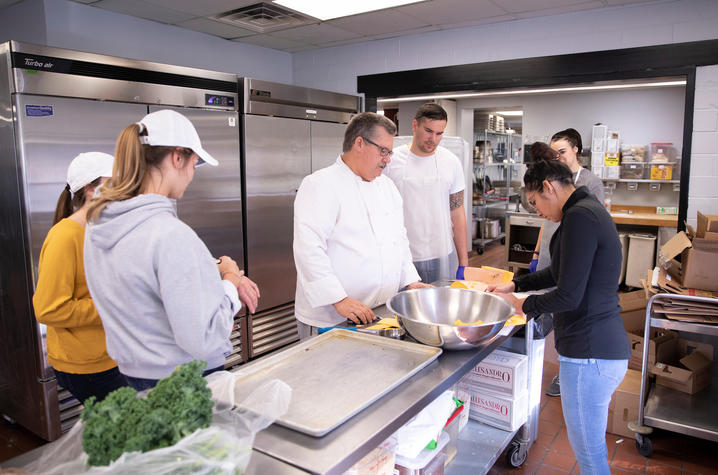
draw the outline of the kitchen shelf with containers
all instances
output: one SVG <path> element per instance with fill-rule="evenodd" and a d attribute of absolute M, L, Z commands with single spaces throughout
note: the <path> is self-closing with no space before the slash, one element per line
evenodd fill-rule
<path fill-rule="evenodd" d="M 512 201 L 518 202 L 524 163 L 520 162 L 522 139 L 521 135 L 490 130 L 475 132 L 475 140 L 473 170 L 473 202 L 472 241 L 478 252 L 482 253 L 486 244 L 499 240 L 505 242 L 504 226 L 505 215 Z"/>
<path fill-rule="evenodd" d="M 664 142 L 653 142 L 649 146 L 621 143 L 621 135 L 619 131 L 610 131 L 603 125 L 595 125 L 593 129 L 591 151 L 591 168 L 594 174 L 609 182 L 628 183 L 668 183 L 675 184 L 679 183 L 679 154 L 672 143 Z"/>

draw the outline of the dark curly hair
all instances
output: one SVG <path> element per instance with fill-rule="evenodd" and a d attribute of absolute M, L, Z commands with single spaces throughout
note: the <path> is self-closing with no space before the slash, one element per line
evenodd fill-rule
<path fill-rule="evenodd" d="M 524 176 L 524 180 L 525 190 L 533 192 L 542 190 L 543 181 L 553 181 L 558 182 L 564 186 L 573 185 L 573 175 L 568 166 L 558 160 L 539 160 L 531 164 L 528 168 Z"/>
<path fill-rule="evenodd" d="M 531 162 L 535 162 L 539 160 L 551 160 L 558 159 L 559 154 L 554 150 L 547 144 L 543 142 L 534 142 L 529 149 L 529 157 Z"/>

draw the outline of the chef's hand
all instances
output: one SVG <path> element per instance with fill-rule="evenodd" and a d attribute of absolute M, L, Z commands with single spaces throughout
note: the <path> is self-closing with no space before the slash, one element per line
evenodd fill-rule
<path fill-rule="evenodd" d="M 501 284 L 489 284 L 487 288 L 487 292 L 494 293 L 503 293 L 501 294 L 511 293 L 515 291 L 515 284 L 512 280 L 512 282 Z"/>
<path fill-rule="evenodd" d="M 225 279 L 225 275 L 235 275 L 238 279 L 238 277 L 243 275 L 243 272 L 238 267 L 236 262 L 231 258 L 227 256 L 221 256 L 217 261 L 217 265 L 220 275 L 223 280 L 228 280 L 230 279 Z"/>
<path fill-rule="evenodd" d="M 433 288 L 434 286 L 430 284 L 422 283 L 424 282 L 417 281 L 406 286 L 407 291 L 408 290 L 422 288 Z"/>
<path fill-rule="evenodd" d="M 344 299 L 334 304 L 335 308 L 340 315 L 352 321 L 357 324 L 362 324 L 369 323 L 375 320 L 376 316 L 372 310 L 361 302 L 355 299 L 346 296 Z"/>
<path fill-rule="evenodd" d="M 257 307 L 260 296 L 260 292 L 258 286 L 250 279 L 242 274 L 239 280 L 238 286 L 236 285 L 240 301 L 245 304 L 251 313 L 254 313 Z"/>

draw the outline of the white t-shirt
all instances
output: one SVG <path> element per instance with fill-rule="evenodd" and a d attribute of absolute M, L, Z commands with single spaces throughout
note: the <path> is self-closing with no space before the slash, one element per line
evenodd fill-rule
<path fill-rule="evenodd" d="M 390 162 L 383 173 L 394 181 L 404 202 L 405 212 L 405 220 L 409 219 L 409 215 L 406 211 L 406 207 L 413 205 L 405 194 L 402 184 L 403 177 L 421 177 L 436 176 L 438 170 L 442 191 L 449 195 L 465 190 L 465 180 L 462 163 L 459 158 L 446 148 L 438 146 L 434 154 L 426 157 L 418 156 L 410 152 L 409 145 L 405 145 L 395 148 Z M 406 224 L 409 240 L 415 260 L 422 260 L 426 250 L 417 248 L 418 243 L 422 240 L 420 236 L 411 236 L 415 229 L 421 229 L 425 226 L 434 226 L 442 220 L 427 213 L 424 217 L 428 222 L 416 226 L 407 221 Z M 453 232 L 450 219 L 448 216 L 449 210 L 448 198 L 446 204 L 447 215 L 445 232 L 448 246 L 447 254 L 453 252 Z"/>

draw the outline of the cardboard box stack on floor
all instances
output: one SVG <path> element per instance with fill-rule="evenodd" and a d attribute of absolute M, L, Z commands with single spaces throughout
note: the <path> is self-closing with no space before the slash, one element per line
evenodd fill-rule
<path fill-rule="evenodd" d="M 705 215 L 697 212 L 697 227 L 695 231 L 689 227 L 687 232 L 680 232 L 661 247 L 659 257 L 662 265 L 655 270 L 646 281 L 644 287 L 652 293 L 665 292 L 687 295 L 694 295 L 710 297 L 718 297 L 718 215 Z M 680 255 L 680 262 L 675 258 Z"/>
<path fill-rule="evenodd" d="M 612 396 L 609 406 L 609 412 L 606 432 L 617 435 L 633 438 L 635 434 L 628 428 L 627 423 L 638 420 L 638 412 L 640 393 L 641 372 L 629 368 L 622 382 Z"/>
<path fill-rule="evenodd" d="M 495 350 L 462 379 L 460 383 L 470 394 L 469 417 L 474 420 L 508 431 L 514 431 L 526 422 L 528 415 L 528 356 L 501 350 Z"/>

